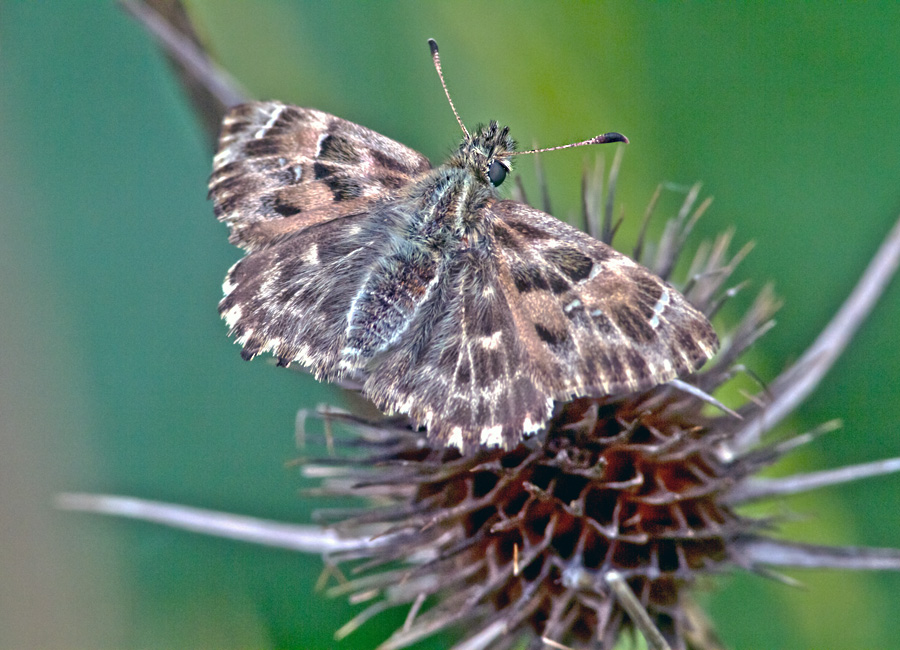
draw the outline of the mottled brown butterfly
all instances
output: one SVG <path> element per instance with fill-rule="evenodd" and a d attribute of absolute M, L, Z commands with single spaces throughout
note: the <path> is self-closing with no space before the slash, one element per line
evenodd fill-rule
<path fill-rule="evenodd" d="M 470 134 L 453 108 L 465 136 L 458 150 L 444 164 L 434 168 L 423 155 L 376 132 L 320 111 L 270 101 L 235 106 L 224 120 L 209 187 L 217 218 L 231 226 L 230 240 L 247 252 L 228 272 L 219 309 L 248 359 L 272 351 L 281 366 L 296 362 L 311 368 L 319 380 L 354 380 L 381 410 L 408 415 L 417 425 L 426 427 L 430 441 L 470 451 L 479 445 L 511 447 L 544 427 L 557 400 L 644 390 L 695 370 L 714 354 L 719 344 L 709 321 L 666 282 L 603 243 L 531 206 L 501 198 L 497 189 L 511 169 L 510 158 L 518 153 L 507 129 L 493 121 Z M 628 140 L 611 132 L 572 146 Z M 429 41 L 434 62 L 446 93 L 436 43 Z"/>

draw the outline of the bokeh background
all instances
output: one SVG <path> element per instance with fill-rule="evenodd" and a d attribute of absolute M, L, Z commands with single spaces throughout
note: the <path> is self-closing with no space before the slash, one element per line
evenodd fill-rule
<path fill-rule="evenodd" d="M 284 464 L 296 455 L 293 432 L 295 410 L 341 399 L 336 391 L 261 361 L 243 363 L 215 313 L 222 275 L 237 256 L 204 196 L 212 154 L 198 121 L 150 37 L 111 2 L 0 2 L 0 641 L 2 648 L 372 648 L 406 613 L 384 614 L 338 645 L 330 636 L 355 610 L 312 593 L 322 565 L 317 558 L 192 535 L 145 524 L 58 512 L 51 507 L 53 493 L 78 490 L 119 493 L 304 523 L 317 503 L 297 496 L 303 480 Z M 716 202 L 697 227 L 696 242 L 733 225 L 738 244 L 754 239 L 758 245 L 737 275 L 757 288 L 771 280 L 785 301 L 777 328 L 759 344 L 749 363 L 766 380 L 799 355 L 840 305 L 900 210 L 900 4 L 705 4 L 485 2 L 379 4 L 197 0 L 188 3 L 199 28 L 222 63 L 255 95 L 323 109 L 398 139 L 439 161 L 460 139 L 431 64 L 425 38 L 440 42 L 447 82 L 466 123 L 498 119 L 524 144 L 559 145 L 613 129 L 629 135 L 619 195 L 629 215 L 619 243 L 631 244 L 644 206 L 660 180 L 684 186 L 700 181 Z M 794 572 L 804 590 L 745 575 L 715 580 L 701 597 L 731 647 L 827 648 L 894 647 L 900 635 L 900 575 Z M 820 389 L 784 428 L 799 431 L 839 416 L 846 427 L 797 454 L 780 471 L 819 469 L 899 454 L 900 285 L 897 281 Z M 900 477 L 887 477 L 794 498 L 775 511 L 790 516 L 789 535 L 816 543 L 900 546 Z M 601 150 L 557 152 L 542 157 L 558 217 L 576 213 L 582 164 Z M 525 184 L 535 194 L 533 160 L 519 160 Z M 682 198 L 673 191 L 663 204 L 670 211 Z M 722 314 L 721 326 L 738 317 L 734 308 Z M 441 639 L 420 647 L 445 647 Z"/>

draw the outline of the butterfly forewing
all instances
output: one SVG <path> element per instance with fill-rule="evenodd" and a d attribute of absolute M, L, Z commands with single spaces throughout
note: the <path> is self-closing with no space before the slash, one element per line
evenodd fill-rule
<path fill-rule="evenodd" d="M 317 110 L 286 105 L 279 102 L 260 102 L 241 105 L 232 109 L 224 119 L 209 189 L 217 218 L 231 226 L 231 241 L 249 250 L 264 246 L 288 233 L 335 218 L 364 211 L 372 202 L 392 196 L 409 183 L 410 179 L 430 169 L 430 162 L 418 152 L 364 127 Z"/>
<path fill-rule="evenodd" d="M 708 320 L 667 283 L 609 246 L 536 209 L 511 201 L 502 201 L 492 205 L 500 282 L 509 300 L 519 336 L 533 361 L 535 377 L 547 382 L 544 387 L 556 400 L 589 394 L 617 394 L 646 389 L 694 370 L 714 354 L 719 342 Z"/>

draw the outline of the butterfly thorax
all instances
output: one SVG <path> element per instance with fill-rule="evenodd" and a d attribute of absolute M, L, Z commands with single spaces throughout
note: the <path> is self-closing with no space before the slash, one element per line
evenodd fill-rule
<path fill-rule="evenodd" d="M 510 170 L 509 154 L 515 151 L 515 142 L 508 136 L 508 127 L 500 127 L 493 120 L 489 125 L 481 127 L 471 139 L 466 138 L 446 163 L 436 168 L 412 186 L 408 195 L 415 203 L 417 219 L 409 223 L 410 231 L 406 234 L 430 247 L 443 250 L 457 247 L 466 248 L 483 239 L 483 235 L 490 225 L 484 221 L 490 213 L 484 208 L 501 197 L 496 188 Z"/>

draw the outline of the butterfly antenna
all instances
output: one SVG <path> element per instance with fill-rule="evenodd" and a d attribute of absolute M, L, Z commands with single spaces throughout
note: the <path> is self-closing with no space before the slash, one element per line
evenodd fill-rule
<path fill-rule="evenodd" d="M 464 134 L 467 141 L 472 140 L 469 133 L 459 116 L 456 110 L 451 98 L 443 76 L 439 55 L 438 46 L 434 39 L 428 39 L 428 43 L 432 54 L 433 61 L 450 106 Z"/>
<path fill-rule="evenodd" d="M 611 132 L 596 136 L 593 138 L 581 142 L 558 146 L 548 148 L 536 149 L 518 152 L 509 152 L 508 156 L 540 153 L 581 146 L 614 142 L 618 142 L 629 143 L 629 140 L 622 134 L 615 132 Z"/>

